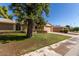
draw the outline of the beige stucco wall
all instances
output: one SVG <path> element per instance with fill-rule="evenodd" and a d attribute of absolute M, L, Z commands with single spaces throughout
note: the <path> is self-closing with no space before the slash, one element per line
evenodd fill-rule
<path fill-rule="evenodd" d="M 44 31 L 51 32 L 53 32 L 53 26 L 49 24 L 46 24 L 44 27 Z"/>
<path fill-rule="evenodd" d="M 49 26 L 44 26 L 44 31 L 47 31 L 49 34 L 49 32 L 53 32 L 53 27 Z"/>

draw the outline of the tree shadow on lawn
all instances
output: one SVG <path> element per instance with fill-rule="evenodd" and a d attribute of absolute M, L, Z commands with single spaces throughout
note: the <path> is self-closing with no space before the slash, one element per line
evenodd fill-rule
<path fill-rule="evenodd" d="M 7 43 L 9 43 L 9 41 L 19 41 L 27 39 L 28 38 L 24 35 L 20 36 L 14 35 L 0 35 L 0 42 L 4 44 Z"/>

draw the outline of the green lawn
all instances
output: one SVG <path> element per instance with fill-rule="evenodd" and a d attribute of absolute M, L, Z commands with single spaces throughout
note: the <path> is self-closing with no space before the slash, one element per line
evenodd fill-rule
<path fill-rule="evenodd" d="M 13 33 L 9 34 L 4 34 L 0 35 L 0 42 L 5 44 L 6 46 L 5 48 L 8 49 L 10 49 L 6 47 L 8 46 L 7 45 L 8 43 L 10 48 L 11 45 L 11 49 L 12 48 L 11 44 L 12 46 L 11 42 L 12 43 L 16 45 L 16 49 L 19 49 L 20 49 L 18 53 L 15 55 L 20 55 L 26 53 L 40 48 L 46 46 L 53 44 L 66 39 L 71 38 L 68 36 L 66 36 L 54 34 L 45 34 L 47 33 L 43 34 L 45 33 L 33 34 L 33 37 L 29 39 L 26 39 L 25 36 L 27 34 L 19 33 Z M 13 48 L 15 48 L 14 46 Z M 18 47 L 19 47 L 20 48 L 18 48 Z M 21 53 L 20 54 L 20 52 L 21 52 Z"/>

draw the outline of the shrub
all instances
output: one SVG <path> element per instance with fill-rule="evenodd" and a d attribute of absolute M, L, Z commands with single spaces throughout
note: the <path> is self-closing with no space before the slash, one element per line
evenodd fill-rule
<path fill-rule="evenodd" d="M 68 33 L 68 30 L 66 29 L 64 29 L 64 33 Z"/>
<path fill-rule="evenodd" d="M 63 32 L 63 30 L 60 30 L 60 32 Z"/>
<path fill-rule="evenodd" d="M 60 32 L 64 33 L 68 33 L 68 29 L 64 29 L 60 30 Z"/>

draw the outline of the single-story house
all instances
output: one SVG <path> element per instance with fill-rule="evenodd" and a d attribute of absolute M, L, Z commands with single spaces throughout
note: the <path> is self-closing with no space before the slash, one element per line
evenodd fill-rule
<path fill-rule="evenodd" d="M 51 32 L 53 32 L 53 25 L 52 25 L 48 23 L 44 26 L 44 31 Z"/>
<path fill-rule="evenodd" d="M 15 31 L 16 29 L 16 25 L 15 21 L 13 21 L 9 19 L 0 19 L 0 31 L 9 31 L 7 30 L 11 31 Z"/>
<path fill-rule="evenodd" d="M 22 23 L 16 23 L 16 31 L 26 32 L 27 30 L 27 25 Z"/>
<path fill-rule="evenodd" d="M 7 31 L 11 31 L 22 30 L 20 31 L 24 30 L 24 27 L 26 27 L 22 24 L 20 24 L 12 20 L 8 19 L 0 19 L 0 32 L 4 31 L 2 32 Z M 53 24 L 48 23 L 44 26 L 44 31 L 51 32 L 58 32 L 64 27 L 56 26 L 51 25 Z"/>
<path fill-rule="evenodd" d="M 65 27 L 57 25 L 55 26 L 53 26 L 53 32 L 59 32 Z"/>
<path fill-rule="evenodd" d="M 47 23 L 44 27 L 44 31 L 51 32 L 60 32 L 61 28 L 62 29 L 64 28 L 61 26 L 55 26 L 49 23 Z"/>

